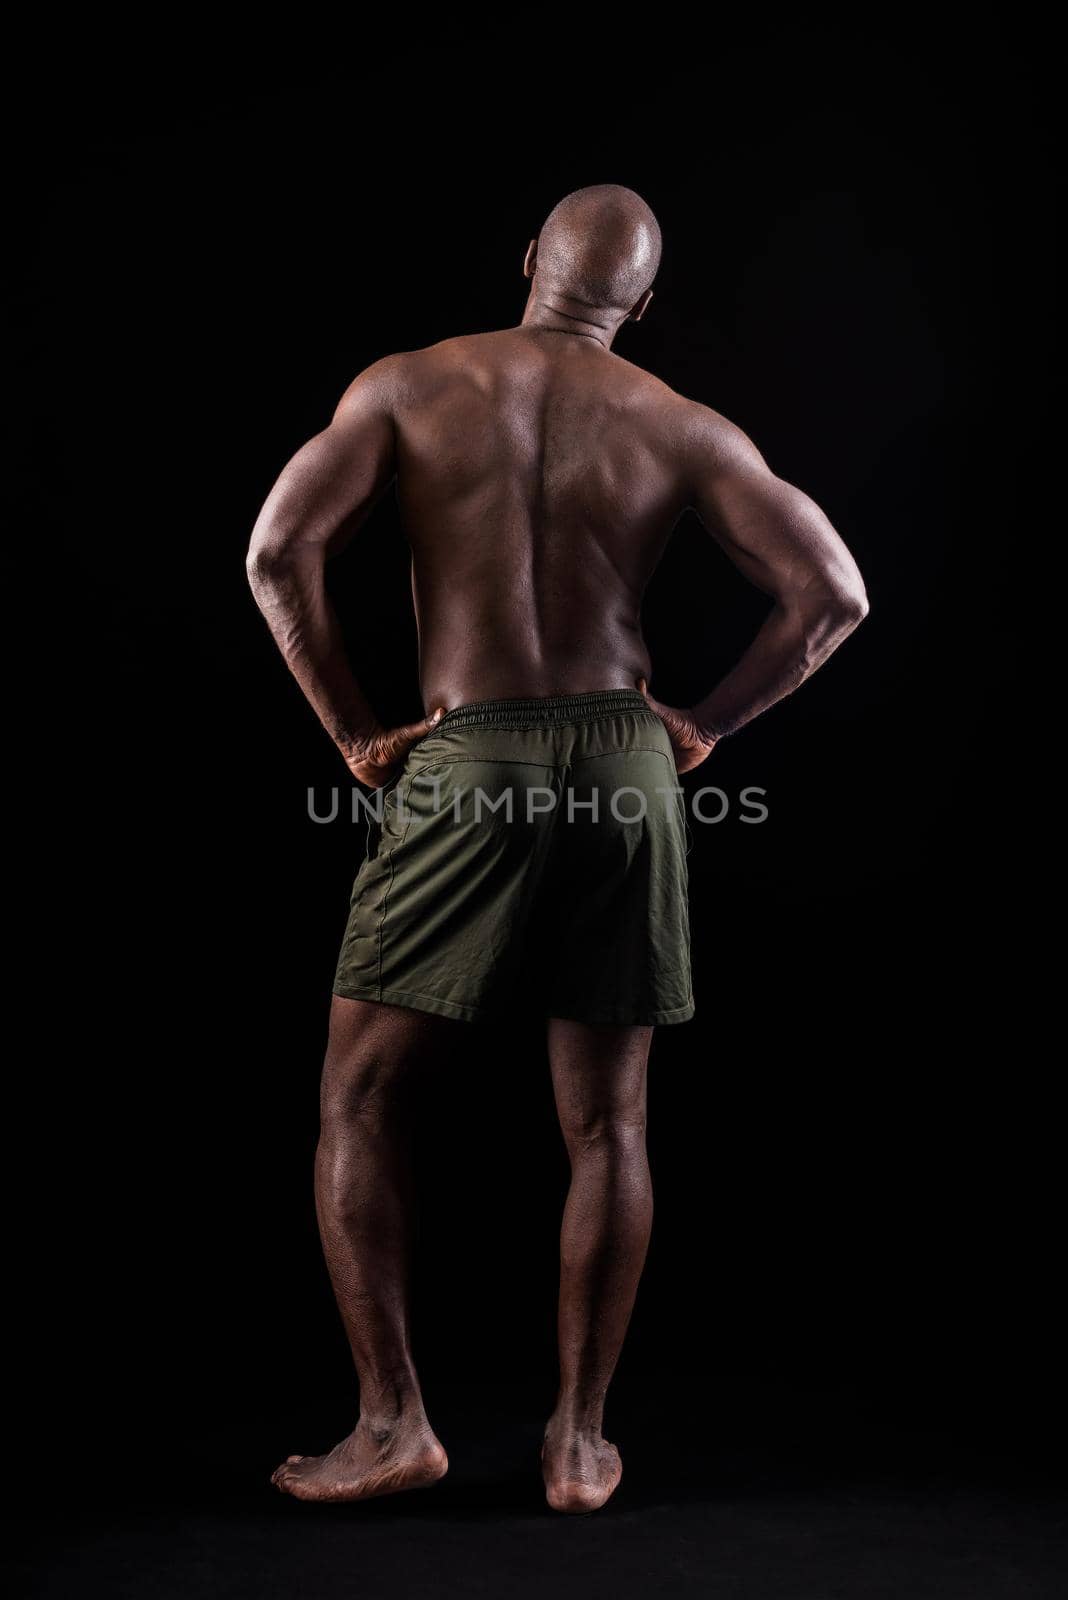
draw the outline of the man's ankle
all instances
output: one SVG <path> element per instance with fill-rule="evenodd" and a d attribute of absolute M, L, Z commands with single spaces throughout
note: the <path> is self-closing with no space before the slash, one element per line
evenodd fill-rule
<path fill-rule="evenodd" d="M 550 1423 L 555 1430 L 592 1438 L 600 1437 L 602 1431 L 604 1403 L 603 1398 L 587 1398 L 563 1395 L 558 1398 Z"/>
<path fill-rule="evenodd" d="M 414 1423 L 427 1422 L 424 1406 L 418 1385 L 414 1380 L 393 1379 L 373 1387 L 361 1387 L 360 1402 L 360 1423 L 373 1434 L 388 1436 L 398 1431 L 401 1426 L 409 1427 Z"/>

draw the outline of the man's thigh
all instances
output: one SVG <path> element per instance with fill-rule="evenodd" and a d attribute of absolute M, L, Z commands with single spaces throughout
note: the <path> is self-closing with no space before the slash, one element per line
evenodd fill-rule
<path fill-rule="evenodd" d="M 545 760 L 527 759 L 513 734 L 510 760 L 490 747 L 492 732 L 443 742 L 440 755 L 423 746 L 419 760 L 385 799 L 381 823 L 373 830 L 372 852 L 357 876 L 334 983 L 334 994 L 357 1000 L 375 1000 L 462 1020 L 475 1020 L 505 1013 L 522 966 L 524 936 L 551 837 L 560 781 Z"/>
<path fill-rule="evenodd" d="M 675 771 L 658 748 L 608 752 L 577 763 L 570 774 L 554 850 L 550 904 L 542 909 L 541 925 L 549 932 L 553 976 L 549 996 L 549 1014 L 599 1024 L 650 1025 L 686 1020 L 692 1013 L 686 824 Z"/>

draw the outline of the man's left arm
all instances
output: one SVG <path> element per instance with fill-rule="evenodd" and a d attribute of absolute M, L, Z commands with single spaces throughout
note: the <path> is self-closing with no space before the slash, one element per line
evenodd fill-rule
<path fill-rule="evenodd" d="M 854 558 L 821 509 L 801 490 L 775 475 L 750 439 L 727 419 L 701 405 L 691 403 L 684 461 L 694 510 L 740 572 L 772 599 L 773 605 L 757 635 L 729 673 L 693 708 L 680 711 L 652 699 L 643 678 L 638 685 L 669 728 L 680 773 L 701 763 L 717 743 L 793 691 L 826 661 L 869 612 L 867 591 Z"/>
<path fill-rule="evenodd" d="M 393 399 L 404 357 L 392 356 L 378 361 L 358 376 L 343 395 L 328 426 L 307 442 L 288 462 L 270 492 L 253 529 L 246 567 L 254 597 L 293 675 L 357 780 L 374 788 L 386 782 L 397 769 L 410 746 L 432 726 L 437 717 L 389 731 L 379 724 L 350 667 L 336 613 L 326 590 L 325 562 L 344 548 L 393 481 L 396 469 Z"/>

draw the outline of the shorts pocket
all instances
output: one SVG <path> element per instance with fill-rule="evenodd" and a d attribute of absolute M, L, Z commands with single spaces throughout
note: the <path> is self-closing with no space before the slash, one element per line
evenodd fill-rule
<path fill-rule="evenodd" d="M 366 859 L 373 859 L 378 853 L 390 795 L 400 782 L 404 775 L 404 767 L 385 784 L 372 791 L 365 801 L 363 807 L 367 826 L 365 854 Z"/>

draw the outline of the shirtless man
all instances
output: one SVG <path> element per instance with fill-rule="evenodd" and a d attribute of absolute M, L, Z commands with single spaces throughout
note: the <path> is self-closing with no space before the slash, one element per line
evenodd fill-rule
<path fill-rule="evenodd" d="M 289 1456 L 272 1477 L 279 1488 L 303 1500 L 353 1500 L 432 1483 L 446 1472 L 447 1458 L 428 1421 L 410 1348 L 407 1279 L 413 1196 L 406 1161 L 406 1089 L 451 1029 L 484 1016 L 515 1016 L 524 979 L 543 1023 L 571 1180 L 561 1233 L 558 1402 L 543 1434 L 542 1469 L 550 1507 L 579 1513 L 603 1506 L 621 1478 L 620 1455 L 601 1435 L 604 1399 L 625 1335 L 646 1253 L 653 1208 L 645 1146 L 646 1065 L 654 1025 L 691 1016 L 683 818 L 676 775 L 703 763 L 721 739 L 797 688 L 867 615 L 865 588 L 851 554 L 807 495 L 776 476 L 739 428 L 611 351 L 618 328 L 648 311 L 661 250 L 658 222 L 637 193 L 614 184 L 574 191 L 555 207 L 525 254 L 530 293 L 520 325 L 378 359 L 343 394 L 330 424 L 295 454 L 273 487 L 255 525 L 248 558 L 249 583 L 286 661 L 358 783 L 379 791 L 333 988 L 314 1185 L 324 1250 L 358 1374 L 361 1410 L 354 1432 L 324 1457 Z M 676 522 L 689 507 L 773 607 L 736 666 L 694 707 L 678 710 L 651 698 L 640 599 Z M 412 550 L 424 721 L 387 730 L 353 679 L 323 570 L 393 485 Z"/>

